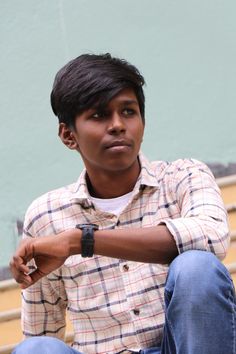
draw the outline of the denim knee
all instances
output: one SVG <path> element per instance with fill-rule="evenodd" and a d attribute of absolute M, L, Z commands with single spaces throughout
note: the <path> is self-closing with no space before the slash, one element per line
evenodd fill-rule
<path fill-rule="evenodd" d="M 183 253 L 176 257 L 170 265 L 166 286 L 166 291 L 173 291 L 174 287 L 178 286 L 180 292 L 189 296 L 192 292 L 205 295 L 210 293 L 214 293 L 220 289 L 220 291 L 225 290 L 228 295 L 229 288 L 233 289 L 233 283 L 229 273 L 223 264 L 219 261 L 215 255 L 209 252 L 196 250 L 191 250 Z"/>
<path fill-rule="evenodd" d="M 236 304 L 235 293 L 233 283 L 229 273 L 225 267 L 213 254 L 209 252 L 193 250 L 194 251 L 187 251 L 176 257 L 170 266 L 165 289 L 166 319 L 164 333 L 163 348 L 165 353 L 202 353 L 206 354 L 231 353 L 235 353 L 236 323 Z"/>
<path fill-rule="evenodd" d="M 70 347 L 69 347 L 62 341 L 56 338 L 43 336 L 37 336 L 35 337 L 29 338 L 20 343 L 14 350 L 11 354 L 30 354 L 32 353 L 37 354 L 66 353 L 70 353 Z"/>

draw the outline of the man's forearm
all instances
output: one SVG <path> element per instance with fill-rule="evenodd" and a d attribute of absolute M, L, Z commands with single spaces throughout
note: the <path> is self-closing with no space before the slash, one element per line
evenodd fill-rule
<path fill-rule="evenodd" d="M 155 227 L 132 229 L 103 230 L 95 231 L 95 246 L 94 253 L 98 255 L 123 259 L 140 262 L 155 263 L 159 263 L 163 264 L 170 263 L 178 254 L 177 248 L 174 239 L 165 225 L 160 225 Z M 10 263 L 10 267 L 13 275 L 17 282 L 20 283 L 22 288 L 27 288 L 43 277 L 62 266 L 68 257 L 75 254 L 81 254 L 81 241 L 82 231 L 76 228 L 54 235 L 44 237 L 25 239 L 20 245 L 16 251 Z M 27 264 L 33 258 L 37 269 L 31 272 Z"/>
<path fill-rule="evenodd" d="M 173 237 L 170 233 L 165 225 L 158 225 L 160 226 L 133 229 L 133 228 L 128 229 L 104 230 L 95 231 L 95 241 L 94 254 L 117 258 L 125 259 L 140 262 L 161 263 L 163 264 L 171 262 L 178 254 L 176 244 Z M 68 230 L 63 237 L 64 239 L 68 236 L 68 251 L 69 255 L 81 253 L 81 230 Z"/>

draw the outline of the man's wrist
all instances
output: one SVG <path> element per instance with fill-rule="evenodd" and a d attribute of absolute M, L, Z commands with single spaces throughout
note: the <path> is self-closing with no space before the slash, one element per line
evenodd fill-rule
<path fill-rule="evenodd" d="M 82 253 L 81 252 L 81 242 L 82 232 L 80 229 L 74 228 L 76 229 L 71 229 L 68 231 L 66 231 L 64 236 L 67 240 L 67 244 L 68 252 L 69 256 Z"/>

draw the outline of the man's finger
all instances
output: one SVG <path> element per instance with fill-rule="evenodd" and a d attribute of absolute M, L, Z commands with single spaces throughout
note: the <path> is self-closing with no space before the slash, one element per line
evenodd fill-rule
<path fill-rule="evenodd" d="M 24 273 L 28 274 L 30 270 L 28 266 L 26 265 L 21 257 L 15 255 L 10 262 L 10 264 L 9 265 L 12 272 L 18 271 Z"/>
<path fill-rule="evenodd" d="M 27 277 L 22 278 L 20 282 L 18 282 L 21 288 L 21 289 L 25 289 L 32 285 L 33 283 L 32 278 L 31 280 L 30 276 L 25 276 Z"/>
<path fill-rule="evenodd" d="M 32 285 L 32 280 L 30 276 L 26 274 L 22 273 L 21 273 L 17 272 L 19 273 L 14 273 L 14 277 L 16 281 L 16 282 L 20 284 L 20 286 L 25 285 L 27 287 L 31 285 Z"/>
<path fill-rule="evenodd" d="M 35 283 L 40 279 L 46 275 L 46 274 L 42 272 L 38 269 L 35 270 L 28 275 L 31 279 L 31 283 L 30 285 L 34 284 Z"/>

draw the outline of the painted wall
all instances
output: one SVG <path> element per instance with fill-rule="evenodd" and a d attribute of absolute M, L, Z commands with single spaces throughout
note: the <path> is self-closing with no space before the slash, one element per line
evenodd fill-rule
<path fill-rule="evenodd" d="M 6 264 L 18 240 L 16 222 L 23 219 L 24 212 L 33 199 L 48 190 L 74 181 L 80 173 L 82 166 L 79 156 L 63 147 L 57 136 L 57 121 L 50 109 L 49 96 L 54 76 L 58 69 L 69 60 L 85 52 L 93 52 L 97 53 L 110 52 L 114 55 L 123 57 L 137 66 L 146 78 L 147 85 L 145 89 L 147 105 L 146 114 L 146 139 L 142 149 L 150 158 L 171 160 L 181 157 L 194 157 L 207 162 L 216 162 L 227 163 L 236 161 L 236 146 L 235 142 L 236 120 L 236 23 L 235 19 L 236 7 L 236 0 L 164 0 L 66 0 L 9 0 L 0 0 L 0 159 L 1 163 L 0 186 L 0 266 Z"/>

